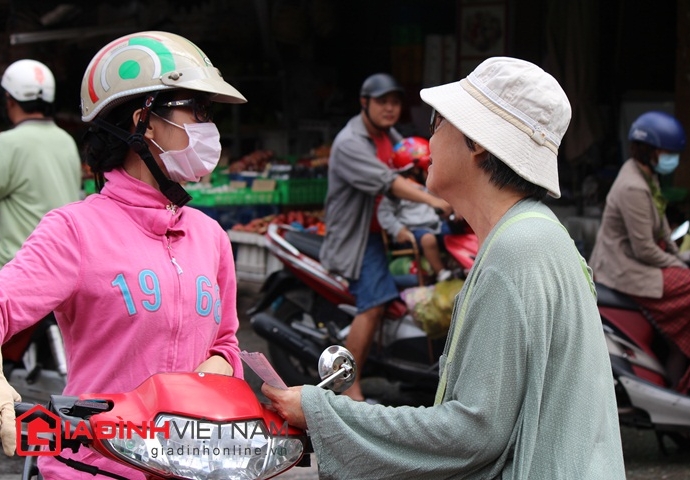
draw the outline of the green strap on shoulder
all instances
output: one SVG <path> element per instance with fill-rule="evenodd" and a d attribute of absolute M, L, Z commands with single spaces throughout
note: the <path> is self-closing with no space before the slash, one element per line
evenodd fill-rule
<path fill-rule="evenodd" d="M 447 357 L 437 390 L 435 397 L 434 405 L 438 405 L 442 402 L 445 392 L 447 384 L 447 380 L 448 368 L 454 357 L 459 336 L 465 317 L 469 298 L 471 297 L 472 292 L 476 279 L 476 273 L 479 269 L 481 263 L 488 253 L 493 243 L 506 228 L 518 221 L 528 218 L 541 218 L 557 224 L 567 232 L 567 229 L 559 222 L 540 212 L 524 212 L 507 220 L 504 224 L 500 226 L 487 245 L 485 252 L 480 258 L 479 262 L 472 271 L 460 311 L 455 318 L 455 307 L 452 314 L 455 319 Z M 590 279 L 584 259 L 580 255 L 580 260 L 583 271 L 589 283 L 592 294 L 596 297 L 595 289 Z"/>

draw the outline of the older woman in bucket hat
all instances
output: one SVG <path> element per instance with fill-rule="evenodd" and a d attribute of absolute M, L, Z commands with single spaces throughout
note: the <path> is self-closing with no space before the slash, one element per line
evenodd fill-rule
<path fill-rule="evenodd" d="M 488 58 L 462 81 L 420 91 L 422 99 L 434 108 L 431 144 L 432 163 L 427 184 L 430 190 L 447 200 L 467 221 L 482 241 L 474 267 L 456 301 L 453 323 L 441 363 L 441 376 L 434 407 L 389 407 L 361 404 L 309 386 L 281 391 L 265 385 L 262 390 L 289 422 L 308 426 L 324 478 L 474 478 L 623 479 L 625 475 L 610 365 L 598 315 L 590 272 L 565 229 L 541 200 L 548 194 L 558 198 L 557 151 L 572 114 L 568 99 L 555 79 L 534 64 L 513 58 Z"/>

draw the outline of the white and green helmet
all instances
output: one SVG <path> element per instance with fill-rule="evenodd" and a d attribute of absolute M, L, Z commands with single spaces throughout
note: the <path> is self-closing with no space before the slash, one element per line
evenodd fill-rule
<path fill-rule="evenodd" d="M 87 67 L 81 84 L 81 105 L 82 121 L 89 122 L 101 113 L 133 97 L 157 90 L 178 89 L 186 89 L 209 93 L 212 101 L 226 103 L 245 103 L 246 99 L 238 90 L 224 80 L 218 69 L 214 67 L 208 57 L 195 45 L 183 37 L 171 33 L 155 31 L 145 31 L 124 36 L 109 43 L 96 54 Z"/>

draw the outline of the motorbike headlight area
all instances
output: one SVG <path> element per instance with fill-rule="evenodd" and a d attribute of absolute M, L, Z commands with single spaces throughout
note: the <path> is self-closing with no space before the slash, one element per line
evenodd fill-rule
<path fill-rule="evenodd" d="M 129 463 L 136 464 L 163 475 L 189 479 L 237 480 L 264 479 L 270 478 L 291 467 L 301 459 L 304 451 L 304 438 L 287 436 L 287 428 L 283 431 L 281 426 L 272 425 L 268 428 L 263 419 L 230 422 L 221 424 L 167 414 L 161 414 L 156 417 L 155 426 L 149 434 L 136 428 L 128 428 L 125 435 L 103 440 L 104 444 L 116 455 Z"/>

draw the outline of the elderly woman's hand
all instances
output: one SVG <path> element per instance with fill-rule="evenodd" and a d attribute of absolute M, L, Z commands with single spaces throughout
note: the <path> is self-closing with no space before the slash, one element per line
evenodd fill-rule
<path fill-rule="evenodd" d="M 272 406 L 280 416 L 284 418 L 290 425 L 301 428 L 306 429 L 307 425 L 306 420 L 301 405 L 301 386 L 297 387 L 291 387 L 286 390 L 276 388 L 264 383 L 261 389 L 262 393 L 270 400 Z"/>

